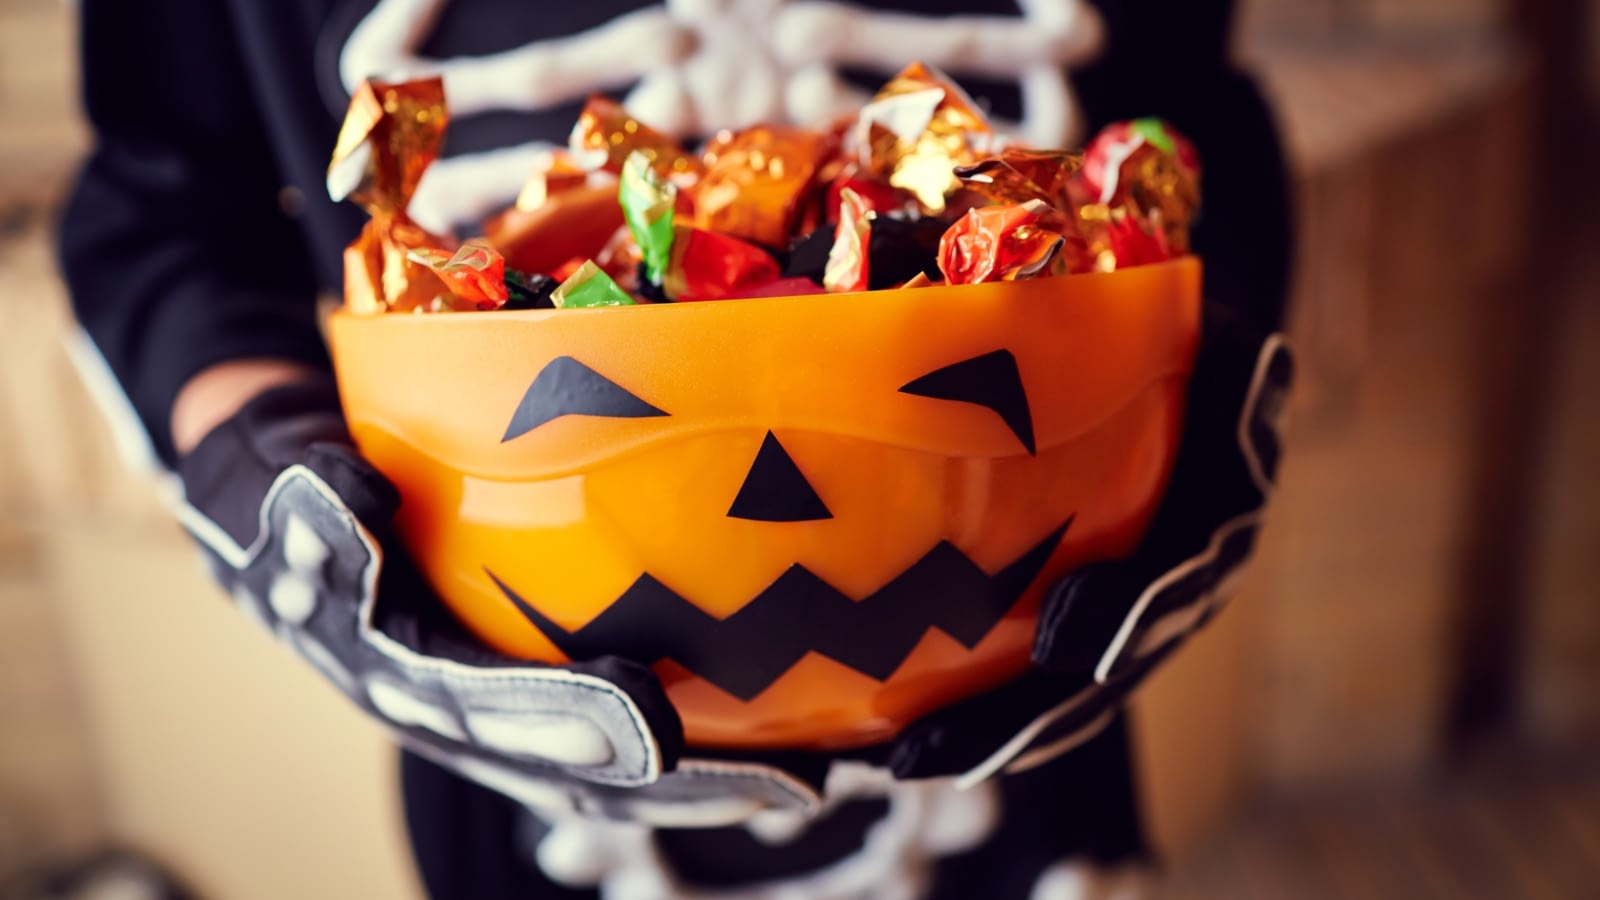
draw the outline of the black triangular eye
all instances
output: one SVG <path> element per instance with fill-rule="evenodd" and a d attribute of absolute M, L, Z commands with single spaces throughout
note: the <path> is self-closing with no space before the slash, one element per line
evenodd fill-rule
<path fill-rule="evenodd" d="M 1015 358 L 1009 350 L 998 350 L 946 366 L 914 380 L 899 388 L 900 392 L 932 398 L 977 404 L 993 410 L 1011 430 L 1031 455 L 1036 452 L 1030 406 Z"/>
<path fill-rule="evenodd" d="M 502 438 L 502 442 L 509 441 L 562 416 L 579 415 L 625 418 L 667 416 L 666 412 L 646 402 L 572 357 L 562 356 L 554 359 L 541 370 L 524 395 Z"/>

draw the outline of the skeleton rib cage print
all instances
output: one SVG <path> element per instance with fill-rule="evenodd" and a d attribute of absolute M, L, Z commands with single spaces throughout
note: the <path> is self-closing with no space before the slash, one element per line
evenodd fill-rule
<path fill-rule="evenodd" d="M 338 77 L 348 93 L 368 77 L 395 79 L 441 74 L 454 119 L 497 113 L 546 111 L 599 92 L 625 90 L 625 107 L 645 123 L 678 137 L 700 136 L 765 121 L 817 125 L 860 106 L 868 96 L 845 79 L 846 70 L 886 77 L 918 59 L 958 76 L 1014 82 L 1021 98 L 1022 121 L 997 124 L 1037 147 L 1065 146 L 1081 137 L 1081 121 L 1067 71 L 1090 61 L 1099 53 L 1103 29 L 1097 13 L 1081 0 L 1016 0 L 1017 15 L 987 13 L 933 17 L 818 0 L 674 0 L 633 10 L 583 32 L 536 40 L 501 52 L 432 58 L 422 51 L 450 0 L 379 0 L 350 33 L 338 57 Z M 442 158 L 429 169 L 409 209 L 423 227 L 442 231 L 480 219 L 513 201 L 536 156 L 552 144 L 534 141 Z M 974 3 L 981 10 L 998 4 Z"/>

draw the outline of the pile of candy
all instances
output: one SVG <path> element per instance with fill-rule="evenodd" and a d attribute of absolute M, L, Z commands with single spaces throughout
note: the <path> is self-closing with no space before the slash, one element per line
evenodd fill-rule
<path fill-rule="evenodd" d="M 486 223 L 483 236 L 462 242 L 421 229 L 405 212 L 423 172 L 438 154 L 448 118 L 440 80 L 365 84 L 353 98 L 329 171 L 330 193 L 359 202 L 373 217 L 346 253 L 346 303 L 357 312 L 525 309 L 764 297 L 1010 280 L 1115 269 L 1156 262 L 1188 252 L 1188 228 L 1198 206 L 1198 159 L 1191 144 L 1160 120 L 1144 119 L 1106 127 L 1082 153 L 1025 149 L 1001 138 L 962 89 L 941 73 L 917 63 L 896 76 L 858 113 L 823 131 L 767 124 L 716 135 L 697 153 L 629 117 L 619 104 L 600 96 L 590 100 L 571 134 L 570 147 L 545 153 L 513 207 Z"/>

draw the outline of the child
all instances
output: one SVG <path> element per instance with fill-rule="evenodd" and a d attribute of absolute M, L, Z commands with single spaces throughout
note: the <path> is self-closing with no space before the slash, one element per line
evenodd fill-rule
<path fill-rule="evenodd" d="M 1000 14 L 954 0 L 853 5 L 778 1 L 540 4 L 493 0 L 281 0 L 273 3 L 83 2 L 84 95 L 98 141 L 62 224 L 62 257 L 79 318 L 125 391 L 159 462 L 181 475 L 187 501 L 180 513 L 235 597 L 411 748 L 402 769 L 408 821 L 424 881 L 433 897 L 1090 897 L 1085 865 L 1134 864 L 1143 857 L 1119 701 L 1212 610 L 1218 590 L 1246 557 L 1276 461 L 1271 415 L 1289 377 L 1280 342 L 1267 338 L 1282 314 L 1288 242 L 1284 173 L 1271 123 L 1256 90 L 1226 59 L 1231 3 L 1030 0 Z M 394 492 L 347 445 L 315 317 L 315 295 L 341 285 L 341 251 L 361 225 L 360 211 L 328 201 L 322 175 L 350 89 L 363 78 L 443 71 L 455 118 L 446 154 L 411 206 L 421 224 L 441 230 L 471 222 L 510 201 L 541 141 L 560 143 L 589 91 L 625 91 L 640 118 L 687 135 L 787 116 L 824 117 L 850 98 L 841 70 L 874 84 L 916 58 L 946 69 L 1038 145 L 1060 145 L 1112 120 L 1159 114 L 1195 141 L 1204 164 L 1205 213 L 1194 237 L 1211 299 L 1178 470 L 1157 521 L 1134 559 L 1079 570 L 1049 592 L 1035 644 L 1035 669 L 1013 685 L 929 716 L 887 744 L 845 754 L 717 754 L 682 747 L 681 725 L 649 669 L 614 657 L 549 668 L 504 660 L 462 635 L 429 598 L 399 553 L 383 557 Z"/>

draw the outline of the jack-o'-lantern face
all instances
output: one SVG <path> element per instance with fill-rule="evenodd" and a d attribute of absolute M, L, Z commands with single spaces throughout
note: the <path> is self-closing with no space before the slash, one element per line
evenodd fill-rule
<path fill-rule="evenodd" d="M 997 285 L 609 309 L 333 318 L 331 343 L 352 433 L 364 454 L 402 490 L 401 535 L 443 600 L 472 630 L 505 653 L 550 662 L 614 653 L 655 665 L 695 745 L 836 747 L 882 739 L 918 715 L 1003 681 L 1025 667 L 1040 592 L 1071 566 L 1130 552 L 1146 524 L 1171 466 L 1198 329 L 1198 263 L 1189 259 L 1121 272 Z"/>

